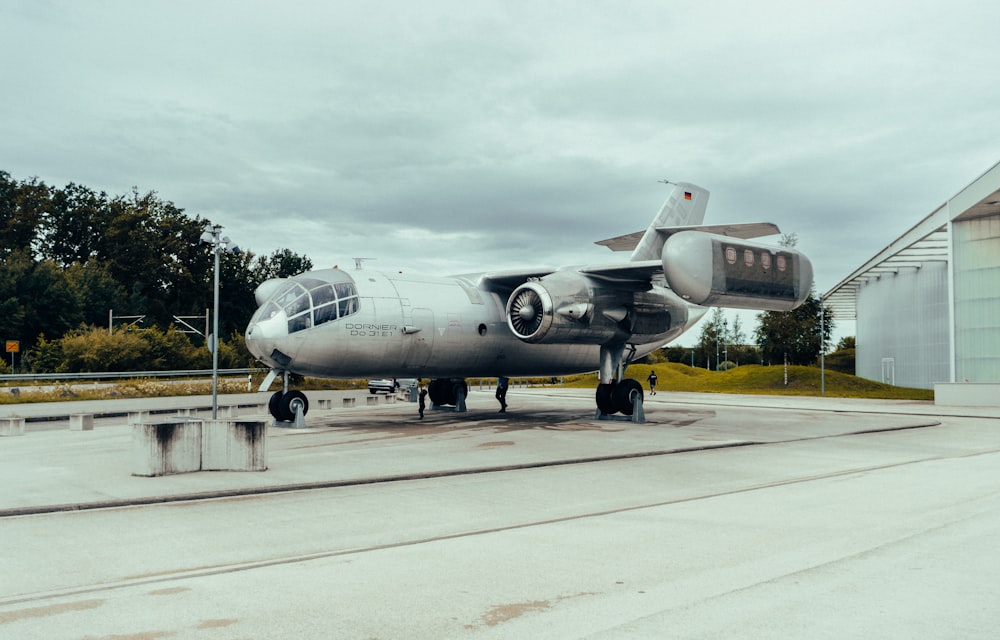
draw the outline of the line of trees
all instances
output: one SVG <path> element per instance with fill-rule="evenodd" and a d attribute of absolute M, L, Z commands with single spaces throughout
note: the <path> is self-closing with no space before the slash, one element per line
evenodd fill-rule
<path fill-rule="evenodd" d="M 35 178 L 17 181 L 0 169 L 0 338 L 21 341 L 22 370 L 54 371 L 53 344 L 98 328 L 107 328 L 110 309 L 117 315 L 144 315 L 146 328 L 155 328 L 166 336 L 176 316 L 199 316 L 212 306 L 214 259 L 210 245 L 199 242 L 205 227 L 212 223 L 206 218 L 190 215 L 152 191 L 142 194 L 135 188 L 127 195 L 111 196 L 74 183 L 56 189 Z M 220 255 L 220 336 L 239 336 L 256 306 L 252 291 L 267 278 L 289 276 L 312 268 L 311 260 L 283 248 L 260 258 L 249 252 Z M 62 370 L 83 370 L 62 361 Z M 196 337 L 192 344 L 203 347 L 205 338 Z M 41 343 L 49 350 L 43 353 L 37 349 Z"/>
<path fill-rule="evenodd" d="M 662 354 L 667 360 L 710 369 L 725 369 L 742 364 L 771 364 L 780 365 L 784 363 L 806 366 L 816 364 L 824 345 L 828 352 L 834 326 L 832 310 L 827 306 L 824 310 L 825 317 L 821 318 L 819 300 L 811 294 L 802 305 L 789 312 L 763 312 L 757 315 L 758 325 L 753 333 L 754 343 L 750 342 L 743 330 L 739 316 L 729 321 L 721 308 L 716 308 L 702 325 L 699 339 L 694 347 L 665 347 Z M 853 349 L 853 338 L 847 345 L 843 339 L 837 349 Z M 847 368 L 849 364 L 845 363 L 840 368 Z M 849 365 L 853 374 L 853 361 Z"/>

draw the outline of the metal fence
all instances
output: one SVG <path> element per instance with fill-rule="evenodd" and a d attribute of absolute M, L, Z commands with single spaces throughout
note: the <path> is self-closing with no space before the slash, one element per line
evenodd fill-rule
<path fill-rule="evenodd" d="M 113 372 L 61 373 L 28 373 L 0 375 L 0 382 L 65 381 L 94 380 L 103 379 L 129 379 L 183 377 L 197 378 L 212 377 L 213 369 L 201 370 L 147 371 Z M 244 368 L 240 369 L 218 369 L 218 376 L 230 376 L 245 375 L 262 371 L 259 369 Z"/>

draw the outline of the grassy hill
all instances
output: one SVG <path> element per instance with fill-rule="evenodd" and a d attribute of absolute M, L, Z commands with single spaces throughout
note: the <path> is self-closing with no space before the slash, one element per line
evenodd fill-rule
<path fill-rule="evenodd" d="M 646 379 L 651 369 L 655 370 L 658 378 L 657 390 L 670 391 L 778 395 L 821 395 L 821 370 L 815 367 L 789 366 L 787 386 L 784 380 L 784 368 L 780 366 L 745 365 L 725 371 L 717 372 L 676 363 L 663 363 L 654 365 L 631 365 L 627 371 L 627 376 L 640 381 L 646 387 Z M 845 374 L 827 370 L 825 374 L 825 395 L 832 397 L 851 397 L 920 400 L 934 400 L 933 391 L 892 386 Z M 587 388 L 597 386 L 597 374 L 566 378 L 566 386 Z"/>
<path fill-rule="evenodd" d="M 788 366 L 788 384 L 784 385 L 784 372 L 781 366 L 744 365 L 727 371 L 716 372 L 675 363 L 662 363 L 654 365 L 633 365 L 628 368 L 628 377 L 638 380 L 646 387 L 646 379 L 651 369 L 656 371 L 658 378 L 657 390 L 668 391 L 776 395 L 820 395 L 820 370 L 814 367 Z M 0 390 L 0 405 L 33 402 L 184 395 L 205 395 L 210 393 L 210 382 L 194 381 L 182 384 L 145 380 L 120 381 L 107 388 L 82 389 L 63 384 L 55 385 L 48 390 L 24 391 L 15 397 L 9 390 Z M 891 386 L 850 375 L 826 370 L 825 396 L 918 400 L 934 400 L 933 391 Z M 306 379 L 299 389 L 366 389 L 366 380 L 332 380 Z M 597 373 L 565 377 L 563 386 L 594 389 L 597 385 Z M 220 380 L 220 393 L 239 393 L 247 390 L 245 377 Z M 536 379 L 541 384 L 548 379 Z"/>

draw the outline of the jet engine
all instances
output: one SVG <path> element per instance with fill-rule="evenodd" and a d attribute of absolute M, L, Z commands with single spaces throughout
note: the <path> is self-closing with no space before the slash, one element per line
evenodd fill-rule
<path fill-rule="evenodd" d="M 778 248 L 730 237 L 694 231 L 683 231 L 670 236 L 665 243 L 662 252 L 662 264 L 667 282 L 672 290 L 686 300 L 698 305 L 778 311 L 787 311 L 799 306 L 808 296 L 812 287 L 813 273 L 811 263 L 804 255 L 790 248 Z"/>
<path fill-rule="evenodd" d="M 556 343 L 601 344 L 617 336 L 626 336 L 630 333 L 631 315 L 617 292 L 602 295 L 596 284 L 586 276 L 574 271 L 557 271 L 545 277 L 527 282 L 513 291 L 508 300 L 506 308 L 507 324 L 512 333 L 523 341 L 531 343 Z"/>

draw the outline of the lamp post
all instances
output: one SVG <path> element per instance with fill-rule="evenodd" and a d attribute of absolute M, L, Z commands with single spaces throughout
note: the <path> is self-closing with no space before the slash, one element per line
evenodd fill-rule
<path fill-rule="evenodd" d="M 221 235 L 222 225 L 207 225 L 200 239 L 201 242 L 210 244 L 214 255 L 213 314 L 213 332 L 208 338 L 208 344 L 213 356 L 212 391 L 212 419 L 216 421 L 218 410 L 218 342 L 219 320 L 219 294 L 220 280 L 219 276 L 220 262 L 220 252 L 224 251 L 239 254 L 239 248 L 226 236 Z"/>
<path fill-rule="evenodd" d="M 719 333 L 718 326 L 717 324 L 715 328 L 716 338 L 716 370 L 718 373 L 720 364 L 719 357 L 719 337 L 720 339 Z"/>
<path fill-rule="evenodd" d="M 723 362 L 728 362 L 728 323 L 727 319 L 723 319 L 723 328 L 724 350 L 724 357 Z"/>

